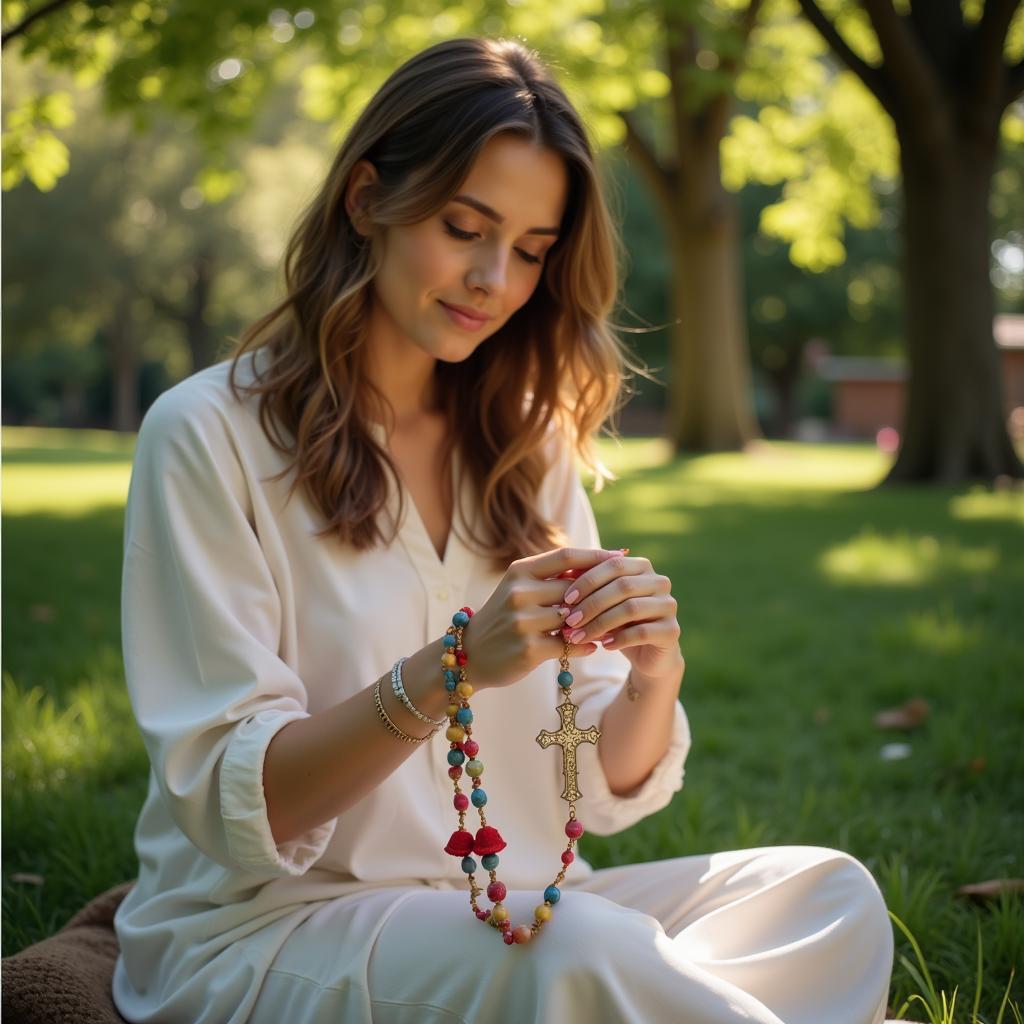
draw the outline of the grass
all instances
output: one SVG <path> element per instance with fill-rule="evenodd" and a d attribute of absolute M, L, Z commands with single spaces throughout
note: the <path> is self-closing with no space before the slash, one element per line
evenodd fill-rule
<path fill-rule="evenodd" d="M 682 695 L 695 735 L 684 786 L 669 807 L 616 837 L 583 837 L 583 853 L 598 866 L 767 844 L 809 843 L 849 850 L 872 870 L 899 925 L 890 1006 L 920 1020 L 994 1021 L 1021 999 L 1020 966 L 1024 959 L 1024 908 L 1018 895 L 978 906 L 955 896 L 958 885 L 1024 874 L 1024 686 L 1024 638 L 1020 626 L 1024 579 L 1024 493 L 977 488 L 873 489 L 889 459 L 870 446 L 763 444 L 747 453 L 673 459 L 658 439 L 601 442 L 601 456 L 622 478 L 592 497 L 604 546 L 628 546 L 673 580 L 687 665 Z M 133 441 L 112 434 L 8 429 L 4 429 L 3 616 L 3 948 L 6 955 L 54 931 L 93 894 L 136 874 L 131 832 L 145 793 L 147 762 L 124 689 L 119 632 L 121 533 Z M 873 713 L 919 694 L 933 706 L 927 723 L 911 733 L 882 733 L 873 726 Z M 880 749 L 893 740 L 910 744 L 909 758 L 883 760 Z M 917 967 L 912 934 L 928 969 Z"/>

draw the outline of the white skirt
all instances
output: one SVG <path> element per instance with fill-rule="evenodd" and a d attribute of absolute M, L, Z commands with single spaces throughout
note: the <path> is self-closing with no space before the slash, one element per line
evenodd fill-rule
<path fill-rule="evenodd" d="M 885 1018 L 893 957 L 893 933 L 882 896 L 871 874 L 859 861 L 841 851 L 815 846 L 779 846 L 675 858 L 605 869 L 576 884 L 567 878 L 551 918 L 529 944 L 506 946 L 498 932 L 473 917 L 466 887 L 444 882 L 373 890 L 322 903 L 294 928 L 271 964 L 253 965 L 263 984 L 246 999 L 245 1018 L 253 1024 L 570 1024 L 676 1023 L 685 1024 L 880 1024 Z M 542 892 L 511 891 L 505 901 L 513 925 L 530 924 Z"/>

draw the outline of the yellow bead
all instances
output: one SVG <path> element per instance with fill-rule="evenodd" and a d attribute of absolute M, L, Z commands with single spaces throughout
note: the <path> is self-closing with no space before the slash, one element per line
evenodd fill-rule
<path fill-rule="evenodd" d="M 449 742 L 461 742 L 465 737 L 465 732 L 461 725 L 451 725 L 446 731 L 446 737 Z"/>
<path fill-rule="evenodd" d="M 509 910 L 503 905 L 497 904 L 492 909 L 491 916 L 496 922 L 500 923 L 509 919 Z"/>
<path fill-rule="evenodd" d="M 551 907 L 545 904 L 535 907 L 535 917 L 537 921 L 551 921 L 552 913 Z"/>
<path fill-rule="evenodd" d="M 454 653 L 446 652 L 442 656 L 442 666 L 449 668 L 454 667 L 457 663 L 456 657 Z"/>
<path fill-rule="evenodd" d="M 448 707 L 447 714 L 449 718 L 455 716 L 459 708 L 459 706 L 455 704 L 450 704 Z"/>
<path fill-rule="evenodd" d="M 460 696 L 467 699 L 473 695 L 473 687 L 469 682 L 463 681 L 458 683 L 456 689 L 456 693 Z"/>

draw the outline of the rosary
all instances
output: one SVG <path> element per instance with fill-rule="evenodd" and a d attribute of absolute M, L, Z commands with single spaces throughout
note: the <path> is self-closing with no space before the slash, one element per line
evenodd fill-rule
<path fill-rule="evenodd" d="M 561 745 L 565 786 L 560 796 L 569 803 L 569 818 L 564 827 L 569 844 L 561 856 L 562 866 L 554 880 L 544 891 L 544 902 L 534 909 L 534 924 L 512 927 L 508 910 L 501 901 L 507 896 L 506 885 L 497 879 L 498 854 L 507 845 L 496 828 L 487 824 L 483 808 L 488 798 L 480 783 L 485 764 L 476 758 L 480 747 L 471 737 L 473 714 L 467 701 L 474 691 L 465 674 L 467 656 L 463 648 L 463 630 L 474 613 L 468 605 L 455 613 L 443 639 L 445 650 L 441 660 L 446 688 L 452 700 L 448 708 L 449 725 L 445 734 L 452 746 L 447 755 L 448 773 L 455 787 L 454 806 L 459 816 L 459 827 L 451 836 L 444 848 L 445 853 L 462 858 L 461 867 L 468 876 L 471 906 L 476 917 L 501 932 L 506 945 L 528 943 L 551 916 L 552 907 L 561 897 L 559 886 L 574 858 L 573 847 L 585 830 L 576 816 L 575 802 L 582 796 L 577 783 L 576 749 L 582 742 L 597 743 L 602 732 L 595 726 L 582 730 L 575 723 L 578 708 L 571 700 L 572 675 L 568 667 L 568 639 L 559 661 L 561 670 L 556 678 L 565 699 L 556 707 L 562 724 L 556 732 L 542 730 L 535 739 L 541 747 Z M 477 863 L 473 854 L 479 855 L 491 880 L 486 889 L 487 898 L 495 904 L 489 911 L 478 906 L 477 899 L 481 892 L 474 879 Z M 474 835 L 463 827 L 470 802 L 478 809 L 481 826 Z M 464 765 L 466 774 L 472 779 L 472 793 L 468 796 L 459 787 Z M 630 699 L 636 699 L 631 688 Z"/>

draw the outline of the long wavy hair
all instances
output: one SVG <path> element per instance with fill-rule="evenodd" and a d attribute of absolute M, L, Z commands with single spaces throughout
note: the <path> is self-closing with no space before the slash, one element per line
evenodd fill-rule
<path fill-rule="evenodd" d="M 470 518 L 472 537 L 500 573 L 513 560 L 567 543 L 562 529 L 539 514 L 535 502 L 545 473 L 548 430 L 555 430 L 596 477 L 596 491 L 615 476 L 595 456 L 591 436 L 621 407 L 627 370 L 638 370 L 607 319 L 619 297 L 623 245 L 602 193 L 602 180 L 580 116 L 537 53 L 514 39 L 467 37 L 440 42 L 412 57 L 389 76 L 346 134 L 321 187 L 300 216 L 287 245 L 284 268 L 286 298 L 236 338 L 229 378 L 237 399 L 236 365 L 245 351 L 265 348 L 265 366 L 243 390 L 259 396 L 260 425 L 275 448 L 294 458 L 278 477 L 296 469 L 288 496 L 301 484 L 328 524 L 316 536 L 332 533 L 361 551 L 388 542 L 377 520 L 387 500 L 386 471 L 399 479 L 395 463 L 366 427 L 373 412 L 386 416 L 390 405 L 364 372 L 366 324 L 381 253 L 379 228 L 417 223 L 437 213 L 457 192 L 486 141 L 508 131 L 560 154 L 569 173 L 569 192 L 559 237 L 547 254 L 542 277 L 528 301 L 464 361 L 435 364 L 447 427 L 444 465 L 456 445 L 481 502 Z M 378 187 L 365 211 L 375 228 L 370 239 L 356 231 L 343 204 L 350 172 L 359 159 L 370 159 L 379 173 Z"/>

